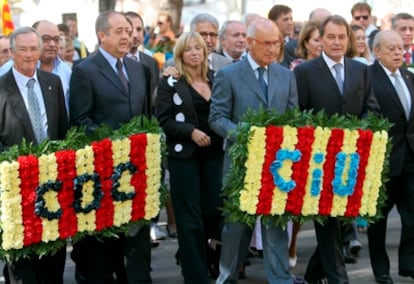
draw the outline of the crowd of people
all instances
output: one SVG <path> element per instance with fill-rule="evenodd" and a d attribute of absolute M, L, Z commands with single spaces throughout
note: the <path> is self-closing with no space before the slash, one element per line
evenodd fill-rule
<path fill-rule="evenodd" d="M 167 231 L 169 236 L 178 238 L 177 260 L 185 283 L 235 283 L 243 277 L 248 254 L 251 249 L 261 252 L 268 283 L 318 283 L 341 284 L 349 283 L 345 263 L 356 263 L 361 246 L 357 235 L 366 231 L 373 276 L 376 282 L 382 284 L 393 283 L 387 251 L 386 234 L 387 217 L 393 207 L 397 207 L 402 223 L 398 260 L 398 275 L 414 279 L 414 119 L 414 75 L 408 70 L 414 62 L 414 17 L 406 12 L 391 15 L 389 24 L 378 27 L 373 24 L 370 5 L 357 2 L 351 9 L 352 23 L 322 8 L 311 11 L 308 20 L 295 35 L 292 9 L 284 5 L 274 5 L 265 17 L 250 13 L 237 20 L 227 20 L 221 26 L 213 15 L 201 12 L 192 19 L 189 31 L 176 36 L 172 28 L 172 17 L 166 12 L 159 13 L 154 34 L 146 34 L 142 17 L 134 12 L 103 11 L 96 20 L 97 49 L 90 53 L 78 38 L 76 18 L 68 18 L 65 23 L 57 25 L 47 20 L 39 20 L 30 27 L 19 27 L 8 37 L 0 37 L 0 147 L 2 151 L 25 140 L 38 144 L 45 139 L 63 139 L 69 126 L 84 126 L 88 133 L 93 133 L 101 123 L 116 129 L 138 115 L 157 118 L 166 137 L 167 157 L 163 165 L 171 196 L 166 205 L 168 216 Z M 232 165 L 229 149 L 237 140 L 236 129 L 248 109 L 257 110 L 262 109 L 283 113 L 292 109 L 323 111 L 328 115 L 352 115 L 363 119 L 369 111 L 394 123 L 389 132 L 393 142 L 390 158 L 389 180 L 385 185 L 387 200 L 381 211 L 383 218 L 369 225 L 361 218 L 350 224 L 330 216 L 324 223 L 314 222 L 317 246 L 307 265 L 304 279 L 292 275 L 289 270 L 297 264 L 296 239 L 302 224 L 294 222 L 287 227 L 258 219 L 254 228 L 239 222 L 230 222 L 221 212 L 223 201 L 222 188 L 226 186 L 226 175 Z M 78 284 L 135 283 L 151 283 L 151 248 L 167 235 L 157 228 L 157 218 L 147 226 L 130 228 L 127 234 L 119 234 L 115 237 L 86 236 L 74 243 L 71 257 L 76 265 L 75 278 Z M 7 262 L 3 272 L 7 283 L 63 284 L 66 248 L 57 251 L 40 257 L 33 255 Z"/>

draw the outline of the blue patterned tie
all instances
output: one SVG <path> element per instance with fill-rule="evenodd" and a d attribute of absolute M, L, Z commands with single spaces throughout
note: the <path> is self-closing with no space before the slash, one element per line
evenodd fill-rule
<path fill-rule="evenodd" d="M 30 118 L 34 133 L 36 137 L 37 143 L 41 143 L 46 137 L 45 132 L 42 126 L 41 113 L 38 99 L 34 90 L 35 78 L 30 78 L 32 79 L 29 79 L 26 85 L 27 85 L 28 91 L 27 93 L 28 97 L 28 110 Z"/>
<path fill-rule="evenodd" d="M 258 81 L 259 79 L 259 83 L 265 97 L 266 103 L 267 105 L 267 99 L 268 87 L 264 79 L 264 74 L 265 68 L 263 67 L 259 67 L 258 70 L 259 74 Z"/>
<path fill-rule="evenodd" d="M 333 66 L 335 70 L 335 80 L 341 94 L 342 96 L 343 92 L 343 83 L 341 75 L 342 64 L 338 63 Z"/>

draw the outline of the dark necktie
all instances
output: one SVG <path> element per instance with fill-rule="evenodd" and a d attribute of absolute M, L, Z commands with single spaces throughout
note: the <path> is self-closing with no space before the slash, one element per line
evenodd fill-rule
<path fill-rule="evenodd" d="M 333 66 L 335 70 L 335 80 L 341 94 L 342 96 L 343 92 L 343 83 L 341 75 L 342 64 L 338 63 Z"/>
<path fill-rule="evenodd" d="M 400 78 L 399 74 L 393 73 L 391 75 L 394 79 L 394 86 L 399 98 L 404 110 L 407 121 L 409 119 L 410 109 L 410 107 L 409 102 L 405 93 L 404 88 L 401 81 Z"/>
<path fill-rule="evenodd" d="M 410 65 L 411 63 L 411 56 L 410 51 L 409 53 L 408 51 L 404 53 L 404 61 L 405 65 Z"/>
<path fill-rule="evenodd" d="M 264 74 L 265 68 L 263 67 L 259 67 L 258 70 L 259 74 L 258 81 L 259 79 L 259 83 L 265 97 L 266 103 L 267 105 L 267 99 L 268 87 L 264 79 Z"/>
<path fill-rule="evenodd" d="M 116 64 L 118 75 L 120 79 L 123 86 L 127 93 L 129 93 L 129 84 L 127 79 L 123 71 L 122 66 L 123 65 L 120 59 L 118 59 Z"/>
<path fill-rule="evenodd" d="M 28 110 L 30 118 L 34 133 L 36 137 L 37 143 L 41 143 L 44 139 L 46 139 L 45 131 L 43 130 L 41 117 L 41 113 L 38 99 L 34 90 L 35 79 L 31 78 L 26 83 L 28 90 L 27 94 L 28 98 Z"/>

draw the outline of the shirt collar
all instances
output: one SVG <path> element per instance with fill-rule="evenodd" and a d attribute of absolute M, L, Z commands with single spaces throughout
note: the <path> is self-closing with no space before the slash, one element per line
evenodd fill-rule
<path fill-rule="evenodd" d="M 20 83 L 24 85 L 26 85 L 28 80 L 32 78 L 33 78 L 37 81 L 38 81 L 37 76 L 37 71 L 36 69 L 33 75 L 34 76 L 28 77 L 21 73 L 14 68 L 14 65 L 12 68 L 13 75 L 16 81 L 16 83 Z"/>
<path fill-rule="evenodd" d="M 396 74 L 400 76 L 401 76 L 400 70 L 398 69 L 397 68 L 395 72 L 392 72 L 379 61 L 378 61 L 379 63 L 382 67 L 387 75 L 387 76 L 391 76 L 392 74 Z"/>
<path fill-rule="evenodd" d="M 247 59 L 252 69 L 253 70 L 255 71 L 256 70 L 260 67 L 261 67 L 258 63 L 257 64 L 251 56 L 250 53 L 247 53 Z M 267 71 L 268 67 L 268 66 L 264 66 L 264 67 Z"/>
<path fill-rule="evenodd" d="M 110 54 L 105 50 L 101 47 L 99 47 L 99 50 L 104 57 L 115 70 L 116 70 L 116 63 L 118 59 Z M 123 64 L 122 58 L 119 58 L 121 61 Z"/>
<path fill-rule="evenodd" d="M 337 62 L 328 57 L 325 53 L 326 52 L 322 52 L 322 56 L 327 65 L 328 65 L 329 69 L 332 69 L 334 65 L 338 63 L 342 64 L 343 67 L 344 65 L 344 57 L 341 58 L 340 62 Z"/>

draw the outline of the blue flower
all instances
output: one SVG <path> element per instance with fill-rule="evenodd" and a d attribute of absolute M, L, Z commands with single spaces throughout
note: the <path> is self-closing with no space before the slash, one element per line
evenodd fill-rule
<path fill-rule="evenodd" d="M 343 197 L 348 196 L 353 194 L 357 179 L 360 157 L 358 153 L 346 154 L 342 152 L 339 152 L 336 157 L 336 160 L 334 174 L 334 178 L 332 182 L 333 189 L 333 193 Z M 347 158 L 348 155 L 350 157 L 349 168 L 347 173 L 346 185 L 342 179 Z"/>
<path fill-rule="evenodd" d="M 283 162 L 286 160 L 291 160 L 292 162 L 296 162 L 300 160 L 301 156 L 301 152 L 298 150 L 289 151 L 291 150 L 280 149 L 276 154 L 276 160 L 272 162 L 272 163 L 269 169 L 273 176 L 274 184 L 277 187 L 282 191 L 287 193 L 294 189 L 296 186 L 296 182 L 292 180 L 286 181 L 281 177 L 279 173 L 279 169 L 283 166 Z"/>

